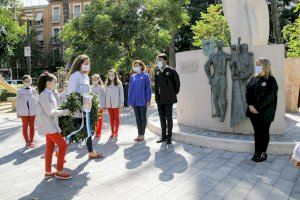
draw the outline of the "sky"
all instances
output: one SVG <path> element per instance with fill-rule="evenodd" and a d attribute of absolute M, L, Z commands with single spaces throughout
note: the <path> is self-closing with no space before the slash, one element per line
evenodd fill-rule
<path fill-rule="evenodd" d="M 48 5 L 49 2 L 46 0 L 22 0 L 24 8 L 25 7 L 31 6 L 44 5 Z"/>

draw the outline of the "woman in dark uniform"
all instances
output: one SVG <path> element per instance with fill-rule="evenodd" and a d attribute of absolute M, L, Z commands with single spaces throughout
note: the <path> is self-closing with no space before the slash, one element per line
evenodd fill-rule
<path fill-rule="evenodd" d="M 272 75 L 271 70 L 271 64 L 269 60 L 265 58 L 259 58 L 256 62 L 255 72 L 257 73 L 253 76 L 247 86 L 246 96 L 248 105 L 247 115 L 250 119 L 254 129 L 255 147 L 255 153 L 251 160 L 257 162 L 261 162 L 267 160 L 267 153 L 266 153 L 269 141 L 269 132 L 270 126 L 275 117 L 277 102 L 277 96 L 278 86 L 276 80 Z"/>

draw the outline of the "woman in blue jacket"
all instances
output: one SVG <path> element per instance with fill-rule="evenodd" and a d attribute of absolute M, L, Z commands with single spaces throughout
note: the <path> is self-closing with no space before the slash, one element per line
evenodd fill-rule
<path fill-rule="evenodd" d="M 131 76 L 129 85 L 128 100 L 128 105 L 133 107 L 135 113 L 137 126 L 138 130 L 138 137 L 133 140 L 136 141 L 143 141 L 147 122 L 146 116 L 147 110 L 147 106 L 151 105 L 150 104 L 151 98 L 151 84 L 150 77 L 147 73 L 143 72 L 146 70 L 146 66 L 141 60 L 137 60 L 132 63 L 132 68 L 136 73 Z"/>

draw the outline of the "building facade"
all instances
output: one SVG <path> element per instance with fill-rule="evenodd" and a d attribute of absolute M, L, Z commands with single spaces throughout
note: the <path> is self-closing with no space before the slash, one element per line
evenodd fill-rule
<path fill-rule="evenodd" d="M 57 38 L 59 33 L 64 26 L 63 1 L 61 0 L 48 0 L 49 4 L 47 5 L 39 5 L 24 7 L 22 14 L 24 17 L 26 14 L 30 14 L 33 16 L 33 20 L 30 21 L 30 28 L 34 33 L 34 39 L 41 47 L 44 54 L 49 56 L 51 60 L 47 63 L 43 62 L 43 58 L 39 59 L 36 65 L 38 66 L 42 65 L 52 66 L 52 72 L 56 70 L 53 68 L 60 67 L 59 61 L 61 62 L 64 50 L 62 45 Z M 69 21 L 77 17 L 82 13 L 91 2 L 91 0 L 69 0 Z"/>

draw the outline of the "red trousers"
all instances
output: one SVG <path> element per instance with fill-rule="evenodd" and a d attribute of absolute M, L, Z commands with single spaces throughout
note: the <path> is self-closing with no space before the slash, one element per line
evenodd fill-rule
<path fill-rule="evenodd" d="M 22 128 L 23 136 L 25 140 L 26 143 L 32 143 L 33 141 L 34 136 L 35 128 L 34 129 L 35 116 L 21 116 L 22 124 Z M 29 129 L 29 136 L 28 133 L 28 127 Z"/>
<path fill-rule="evenodd" d="M 96 136 L 101 137 L 102 130 L 103 118 L 103 109 L 100 109 L 99 111 L 99 115 L 96 125 Z"/>
<path fill-rule="evenodd" d="M 120 123 L 120 111 L 119 113 L 120 109 L 118 108 L 108 108 L 108 110 L 110 118 L 110 122 L 112 135 L 117 136 L 118 136 L 118 132 Z"/>
<path fill-rule="evenodd" d="M 45 161 L 45 171 L 47 172 L 51 172 L 52 157 L 53 155 L 55 144 L 58 146 L 57 161 L 57 171 L 62 171 L 63 169 L 65 154 L 66 154 L 67 144 L 63 137 L 60 133 L 54 133 L 50 134 L 46 134 L 46 142 Z"/>

